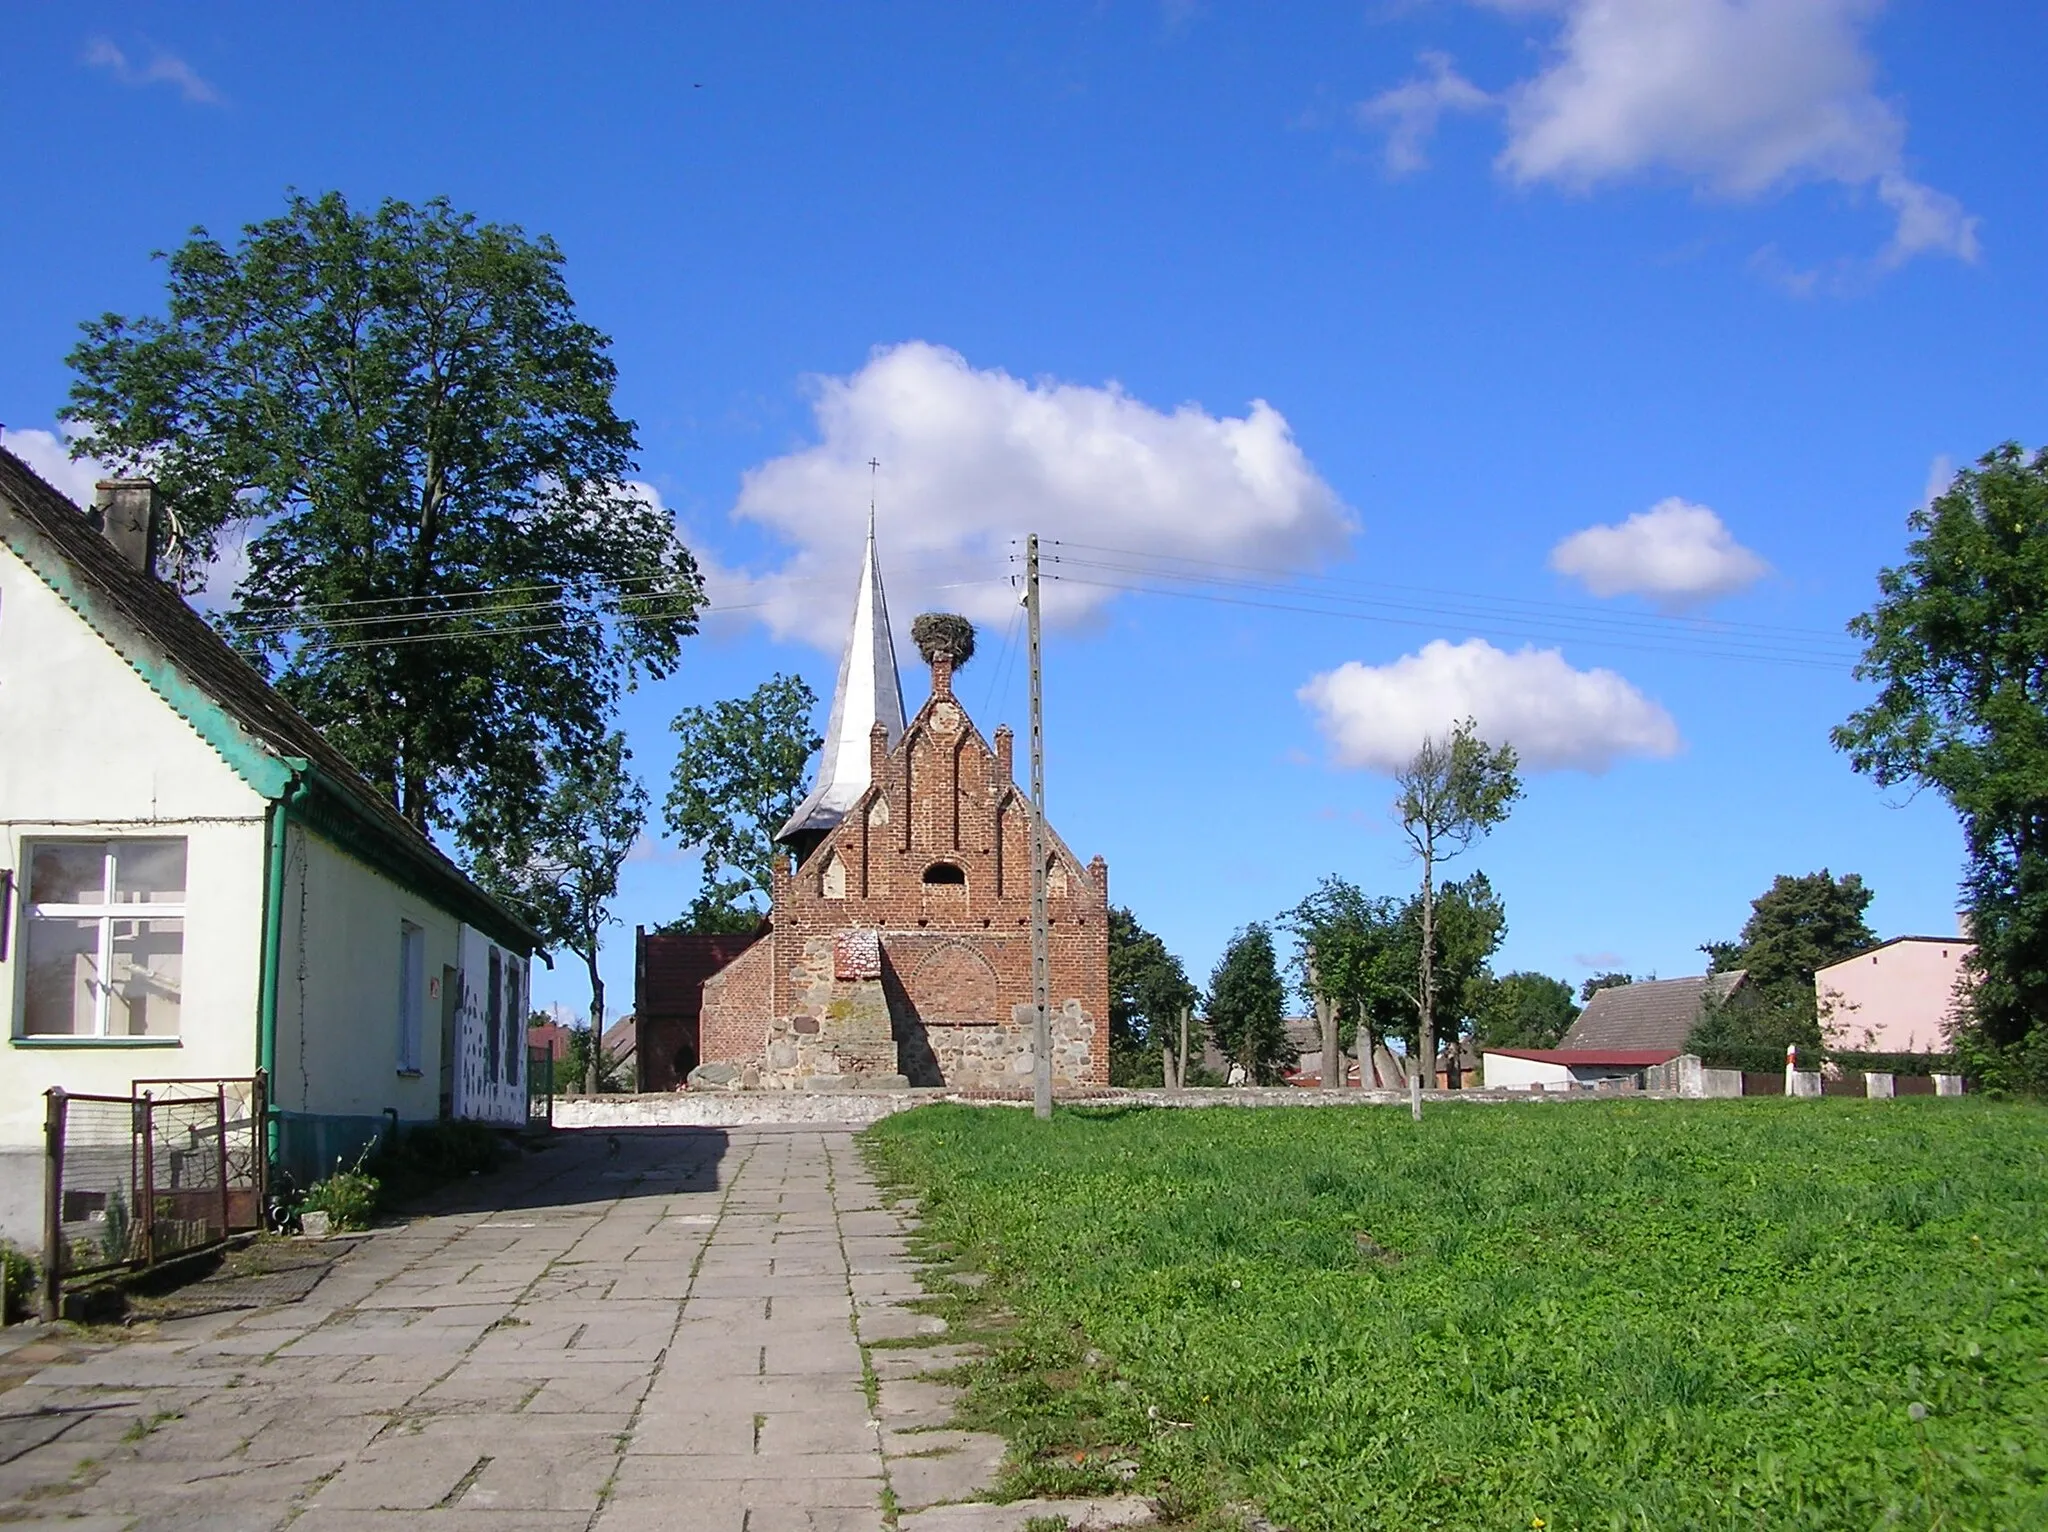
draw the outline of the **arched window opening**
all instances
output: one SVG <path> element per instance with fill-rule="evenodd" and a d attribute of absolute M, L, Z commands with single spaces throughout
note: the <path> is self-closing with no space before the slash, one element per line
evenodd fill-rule
<path fill-rule="evenodd" d="M 967 880 L 964 870 L 957 865 L 949 862 L 936 862 L 927 868 L 923 875 L 923 882 L 927 885 L 952 886 L 964 886 Z"/>

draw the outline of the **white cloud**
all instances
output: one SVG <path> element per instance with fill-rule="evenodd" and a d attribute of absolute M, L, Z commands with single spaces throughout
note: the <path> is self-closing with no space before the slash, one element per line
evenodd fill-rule
<path fill-rule="evenodd" d="M 1595 595 L 1608 597 L 1625 594 L 1645 595 L 1666 609 L 1678 609 L 1739 591 L 1771 571 L 1768 562 L 1738 543 L 1713 509 L 1671 496 L 1618 525 L 1595 525 L 1566 537 L 1551 551 L 1550 568 L 1580 581 Z"/>
<path fill-rule="evenodd" d="M 70 456 L 70 443 L 83 433 L 80 427 L 67 423 L 60 434 L 33 428 L 0 431 L 0 444 L 23 460 L 37 474 L 83 510 L 93 507 L 97 499 L 96 486 L 100 480 L 125 476 L 119 468 L 91 456 L 75 459 Z M 204 612 L 228 611 L 235 587 L 248 572 L 247 541 L 254 528 L 245 522 L 224 528 L 216 539 L 215 558 L 204 568 L 197 589 L 187 591 L 189 601 Z"/>
<path fill-rule="evenodd" d="M 79 433 L 76 427 L 66 426 L 62 434 L 34 428 L 0 430 L 0 444 L 25 462 L 34 472 L 82 508 L 93 506 L 97 482 L 104 478 L 117 476 L 109 466 L 91 457 L 72 459 L 69 444 Z"/>
<path fill-rule="evenodd" d="M 87 66 L 106 70 L 121 84 L 133 87 L 167 84 L 175 88 L 187 103 L 214 105 L 222 104 L 224 96 L 186 61 L 165 51 L 152 49 L 148 64 L 134 65 L 123 50 L 105 38 L 95 38 L 88 45 L 82 60 Z"/>
<path fill-rule="evenodd" d="M 1948 492 L 1955 478 L 1955 465 L 1947 453 L 1935 455 L 1931 462 L 1920 502 L 1921 510 L 1930 507 L 1936 499 Z"/>
<path fill-rule="evenodd" d="M 1519 184 L 1549 182 L 1579 191 L 1651 173 L 1675 175 L 1718 195 L 1745 199 L 1806 182 L 1832 182 L 1869 191 L 1895 215 L 1895 233 L 1875 261 L 1882 269 L 1928 252 L 1974 261 L 1978 254 L 1977 221 L 1952 197 L 1916 181 L 1905 172 L 1905 118 L 1875 91 L 1876 66 L 1863 36 L 1883 0 L 1567 0 L 1559 6 L 1495 5 L 1496 10 L 1558 10 L 1562 19 L 1547 68 L 1502 92 L 1509 134 L 1498 167 Z M 1445 60 L 1408 89 L 1428 90 L 1434 78 L 1458 78 Z M 1394 117 L 1396 135 L 1417 122 L 1424 137 L 1435 119 Z M 1403 152 L 1420 154 L 1420 137 Z"/>
<path fill-rule="evenodd" d="M 1352 528 L 1350 513 L 1302 452 L 1279 410 L 1256 400 L 1242 417 L 1212 416 L 1193 403 L 1161 411 L 1117 387 L 1021 379 L 999 369 L 976 369 L 953 350 L 916 340 L 879 350 L 852 376 L 813 379 L 817 442 L 747 472 L 732 514 L 762 526 L 794 549 L 778 569 L 750 574 L 705 561 L 714 607 L 752 606 L 773 631 L 835 650 L 843 643 L 865 530 L 872 457 L 883 464 L 876 492 L 879 543 L 894 617 L 904 623 L 924 605 L 944 606 L 984 623 L 1007 623 L 1017 606 L 1009 580 L 1026 534 L 1096 546 L 1280 568 L 1308 568 L 1341 550 Z M 1074 581 L 1053 581 L 1044 591 L 1048 620 L 1072 622 L 1098 613 L 1115 592 Z"/>
<path fill-rule="evenodd" d="M 1511 654 L 1475 637 L 1458 644 L 1434 639 L 1417 652 L 1376 668 L 1353 660 L 1313 678 L 1296 695 L 1314 711 L 1339 765 L 1391 773 L 1407 763 L 1426 736 L 1442 737 L 1459 721 L 1470 716 L 1487 742 L 1513 744 L 1527 770 L 1575 769 L 1599 774 L 1625 756 L 1669 757 L 1682 747 L 1672 716 L 1610 669 L 1576 670 L 1555 650 L 1527 646 Z"/>
<path fill-rule="evenodd" d="M 1466 113 L 1485 110 L 1495 104 L 1494 98 L 1457 73 L 1448 54 L 1428 50 L 1419 56 L 1425 74 L 1358 105 L 1357 116 L 1364 125 L 1387 124 L 1385 160 L 1388 173 L 1397 176 L 1413 173 L 1427 167 L 1427 146 L 1445 113 Z"/>

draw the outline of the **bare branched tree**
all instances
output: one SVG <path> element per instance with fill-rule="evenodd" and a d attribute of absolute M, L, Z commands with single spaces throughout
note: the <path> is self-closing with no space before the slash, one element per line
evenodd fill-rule
<path fill-rule="evenodd" d="M 1415 998 L 1419 1016 L 1418 1059 L 1426 1088 L 1437 1086 L 1435 1023 L 1436 975 L 1436 867 L 1467 849 L 1505 819 L 1522 793 L 1517 754 L 1511 745 L 1491 746 L 1477 736 L 1475 721 L 1469 718 L 1456 725 L 1446 738 L 1427 737 L 1407 766 L 1398 773 L 1395 813 L 1421 865 L 1421 937 Z"/>

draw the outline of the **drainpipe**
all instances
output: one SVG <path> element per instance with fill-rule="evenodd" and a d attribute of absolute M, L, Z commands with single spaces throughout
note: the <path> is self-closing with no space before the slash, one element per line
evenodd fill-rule
<path fill-rule="evenodd" d="M 298 770 L 294 770 L 284 790 L 269 807 L 265 902 L 257 1045 L 257 1065 L 273 1083 L 275 1074 L 277 1011 L 282 961 L 282 929 L 290 808 L 304 801 L 309 788 Z"/>

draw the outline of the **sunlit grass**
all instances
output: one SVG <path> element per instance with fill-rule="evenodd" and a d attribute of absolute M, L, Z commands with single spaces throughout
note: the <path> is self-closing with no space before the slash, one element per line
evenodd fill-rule
<path fill-rule="evenodd" d="M 1245 1494 L 1298 1532 L 1324 1528 L 2048 1527 L 2048 1111 L 1981 1101 L 1910 1100 L 1443 1106 L 1416 1127 L 1403 1112 L 1369 1109 L 1063 1111 L 1049 1127 L 1013 1110 L 936 1107 L 886 1120 L 869 1135 L 876 1162 L 924 1200 L 926 1234 L 993 1276 L 987 1293 L 1018 1316 L 996 1363 L 983 1370 L 973 1408 L 1016 1433 L 1031 1458 L 1016 1487 L 1063 1482 L 1120 1452 L 1194 1510 Z"/>

